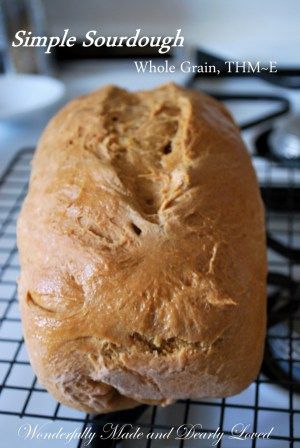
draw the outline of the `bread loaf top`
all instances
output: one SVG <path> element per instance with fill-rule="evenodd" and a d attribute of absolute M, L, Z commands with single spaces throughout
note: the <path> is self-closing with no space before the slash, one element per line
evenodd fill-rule
<path fill-rule="evenodd" d="M 110 86 L 72 101 L 53 118 L 44 132 L 34 158 L 29 190 L 18 224 L 18 241 L 21 263 L 19 290 L 25 337 L 33 366 L 40 380 L 56 398 L 66 404 L 92 412 L 102 412 L 132 406 L 139 402 L 166 404 L 180 398 L 229 395 L 237 392 L 253 380 L 260 366 L 265 331 L 266 257 L 263 208 L 254 171 L 236 125 L 224 107 L 210 97 L 170 84 L 151 91 L 134 93 Z"/>

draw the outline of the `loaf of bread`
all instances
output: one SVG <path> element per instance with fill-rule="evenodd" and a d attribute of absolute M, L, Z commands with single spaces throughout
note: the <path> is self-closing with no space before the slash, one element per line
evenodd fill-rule
<path fill-rule="evenodd" d="M 18 243 L 21 266 L 19 293 L 25 338 L 31 362 L 39 380 L 55 398 L 66 405 L 92 413 L 101 413 L 132 407 L 142 403 L 166 405 L 178 399 L 208 397 L 223 397 L 238 393 L 255 379 L 260 367 L 264 345 L 266 300 L 266 255 L 263 207 L 255 174 L 236 125 L 227 110 L 217 101 L 203 94 L 171 85 L 133 94 L 112 85 L 72 101 L 52 119 L 43 134 L 33 161 L 29 192 L 24 202 L 18 224 Z"/>

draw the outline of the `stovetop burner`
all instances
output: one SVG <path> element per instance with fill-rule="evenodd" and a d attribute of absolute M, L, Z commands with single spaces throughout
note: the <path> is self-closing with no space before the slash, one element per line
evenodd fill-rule
<path fill-rule="evenodd" d="M 272 145 L 272 137 L 276 131 L 275 127 L 271 127 L 258 135 L 255 141 L 256 155 L 260 156 L 278 163 L 289 168 L 300 168 L 300 153 L 297 158 L 296 155 L 293 157 L 285 157 L 284 154 L 280 154 L 279 151 L 274 150 L 274 145 Z"/>

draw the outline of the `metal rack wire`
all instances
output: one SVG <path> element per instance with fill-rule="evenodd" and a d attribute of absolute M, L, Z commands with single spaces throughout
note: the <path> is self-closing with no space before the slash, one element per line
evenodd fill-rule
<path fill-rule="evenodd" d="M 184 424 L 202 423 L 201 433 L 214 432 L 217 428 L 226 435 L 218 446 L 234 448 L 236 446 L 249 447 L 300 447 L 300 399 L 298 395 L 300 379 L 300 314 L 298 310 L 299 298 L 291 286 L 300 282 L 300 264 L 291 257 L 270 251 L 269 263 L 270 271 L 271 294 L 278 306 L 271 310 L 278 318 L 270 324 L 266 347 L 270 359 L 265 359 L 263 370 L 256 382 L 239 395 L 224 399 L 196 400 L 180 401 L 168 408 L 144 407 L 127 414 L 123 412 L 97 419 L 79 412 L 71 410 L 55 402 L 38 382 L 31 369 L 23 341 L 17 301 L 16 279 L 18 275 L 19 267 L 15 236 L 16 221 L 22 201 L 27 190 L 32 150 L 21 150 L 13 160 L 0 181 L 0 379 L 1 386 L 0 397 L 0 414 L 22 418 L 33 418 L 53 421 L 68 425 L 75 424 L 83 428 L 92 423 L 101 427 L 105 421 L 112 421 L 116 423 L 131 422 L 141 428 L 145 433 L 169 430 L 172 426 L 177 427 Z M 268 205 L 267 224 L 269 235 L 288 248 L 300 246 L 300 215 L 294 211 L 295 185 L 295 174 L 293 169 L 286 168 L 288 179 L 288 193 L 285 211 L 268 201 L 268 192 L 272 193 L 272 165 L 269 164 L 265 174 L 264 197 Z M 229 439 L 232 426 L 238 422 L 244 422 L 250 425 L 246 432 L 265 432 L 267 423 L 272 424 L 274 418 L 279 416 L 279 423 L 268 440 L 256 439 L 249 439 L 244 442 Z M 162 441 L 145 438 L 132 446 L 147 447 L 169 446 L 174 447 L 212 446 L 211 441 L 181 440 Z M 115 446 L 118 441 L 111 441 L 97 446 Z M 131 446 L 127 440 L 122 446 Z M 290 309 L 290 303 L 295 305 Z"/>

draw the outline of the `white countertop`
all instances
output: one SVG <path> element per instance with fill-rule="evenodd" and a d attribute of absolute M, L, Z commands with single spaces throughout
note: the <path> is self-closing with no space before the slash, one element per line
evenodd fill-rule
<path fill-rule="evenodd" d="M 6 125 L 0 124 L 0 177 L 4 171 L 9 163 L 17 152 L 19 149 L 26 147 L 34 147 L 41 132 L 44 126 L 45 122 L 37 124 L 37 123 L 30 125 Z"/>

